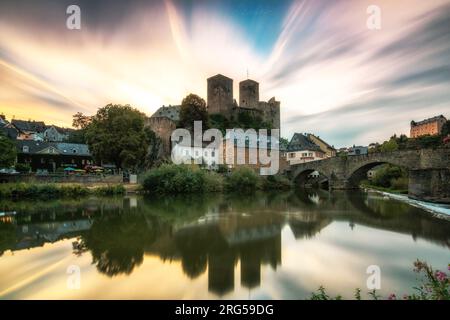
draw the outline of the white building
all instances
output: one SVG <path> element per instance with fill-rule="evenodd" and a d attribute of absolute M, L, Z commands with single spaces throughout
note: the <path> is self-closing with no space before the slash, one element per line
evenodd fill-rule
<path fill-rule="evenodd" d="M 290 142 L 286 150 L 287 154 L 286 159 L 290 165 L 309 162 L 312 161 L 322 160 L 326 158 L 326 156 L 319 146 L 314 143 L 306 136 L 300 133 L 295 133 Z"/>
<path fill-rule="evenodd" d="M 192 163 L 196 163 L 196 159 L 197 160 L 202 162 L 199 162 L 209 169 L 214 170 L 218 168 L 219 160 L 219 153 L 217 148 L 213 148 L 208 146 L 208 144 L 204 144 L 200 147 L 193 147 L 184 145 L 182 143 L 178 144 L 175 144 L 172 150 L 172 161 L 175 163 L 186 163 L 184 164 Z"/>

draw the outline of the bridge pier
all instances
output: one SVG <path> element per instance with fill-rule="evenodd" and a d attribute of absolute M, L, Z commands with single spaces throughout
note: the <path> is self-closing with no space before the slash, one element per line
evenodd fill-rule
<path fill-rule="evenodd" d="M 415 169 L 409 170 L 409 177 L 408 196 L 414 199 L 442 203 L 450 203 L 450 169 L 444 168 L 442 169 Z"/>

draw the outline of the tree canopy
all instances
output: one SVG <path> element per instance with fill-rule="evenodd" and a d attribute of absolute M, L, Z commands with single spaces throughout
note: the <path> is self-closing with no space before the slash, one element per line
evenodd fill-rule
<path fill-rule="evenodd" d="M 150 129 L 144 127 L 144 114 L 128 105 L 118 105 L 108 104 L 107 106 L 100 108 L 85 127 L 86 133 L 86 140 L 91 152 L 97 161 L 107 162 L 115 164 L 117 168 L 126 169 L 137 169 L 144 165 L 152 137 Z"/>
<path fill-rule="evenodd" d="M 205 100 L 198 96 L 194 94 L 188 94 L 182 101 L 180 112 L 180 118 L 178 126 L 185 128 L 189 130 L 193 130 L 194 126 L 194 121 L 202 121 L 203 130 L 209 128 L 209 119 Z"/>
<path fill-rule="evenodd" d="M 7 138 L 1 130 L 0 132 L 0 168 L 6 168 L 10 167 L 15 164 L 16 154 L 16 148 L 14 142 Z"/>

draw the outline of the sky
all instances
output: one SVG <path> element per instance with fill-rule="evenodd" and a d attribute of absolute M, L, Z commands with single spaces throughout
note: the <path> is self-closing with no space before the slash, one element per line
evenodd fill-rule
<path fill-rule="evenodd" d="M 441 114 L 450 118 L 450 0 L 293 0 L 289 1 L 255 0 L 164 0 L 150 1 L 38 0 L 0 0 L 0 112 L 10 118 L 40 120 L 62 126 L 71 126 L 72 115 L 79 111 L 90 116 L 108 103 L 129 104 L 150 116 L 159 106 L 180 104 L 183 97 L 190 93 L 198 94 L 206 100 L 206 78 L 220 73 L 234 79 L 234 96 L 238 100 L 238 83 L 248 77 L 260 82 L 260 100 L 269 100 L 272 96 L 281 102 L 281 135 L 289 138 L 296 132 L 314 133 L 336 147 L 382 142 L 394 134 L 409 133 L 410 120 L 417 121 Z M 77 4 L 81 10 L 81 30 L 71 30 L 66 27 L 67 6 Z M 372 13 L 366 10 L 371 4 L 380 8 L 380 29 L 369 29 L 366 24 Z"/>

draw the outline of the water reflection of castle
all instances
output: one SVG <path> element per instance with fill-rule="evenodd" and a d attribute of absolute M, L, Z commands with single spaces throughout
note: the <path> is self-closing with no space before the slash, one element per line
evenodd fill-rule
<path fill-rule="evenodd" d="M 282 231 L 285 226 L 289 227 L 296 239 L 313 237 L 333 220 L 347 220 L 361 224 L 412 234 L 449 246 L 450 225 L 443 223 L 437 225 L 429 218 L 418 215 L 413 209 L 408 209 L 409 219 L 399 219 L 384 212 L 392 212 L 392 206 L 383 207 L 372 203 L 370 208 L 364 207 L 365 202 L 359 201 L 321 198 L 320 206 L 301 196 L 296 196 L 288 201 L 270 203 L 266 200 L 253 206 L 246 204 L 220 200 L 212 202 L 205 206 L 194 208 L 195 214 L 191 217 L 184 202 L 179 213 L 167 219 L 175 210 L 171 200 L 161 204 L 141 200 L 137 203 L 128 199 L 115 202 L 109 200 L 105 203 L 91 202 L 73 207 L 68 206 L 30 210 L 30 214 L 14 214 L 0 218 L 0 237 L 8 241 L 0 241 L 0 257 L 3 251 L 30 248 L 67 238 L 79 238 L 74 247 L 74 254 L 90 253 L 98 271 L 112 277 L 119 274 L 129 274 L 142 263 L 145 255 L 154 255 L 165 261 L 180 261 L 184 274 L 193 279 L 207 272 L 209 291 L 222 296 L 234 289 L 236 267 L 239 266 L 241 287 L 252 288 L 260 286 L 263 268 L 267 266 L 276 270 L 282 263 Z"/>

